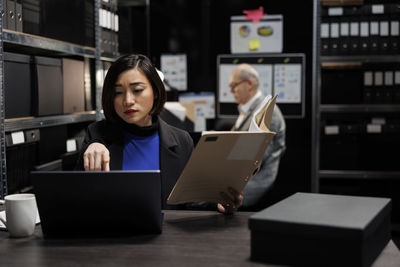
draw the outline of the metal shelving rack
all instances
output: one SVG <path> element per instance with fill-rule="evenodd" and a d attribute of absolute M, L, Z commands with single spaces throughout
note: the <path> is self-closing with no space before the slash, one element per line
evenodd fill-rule
<path fill-rule="evenodd" d="M 314 17 L 313 42 L 314 46 L 313 57 L 313 84 L 312 111 L 313 115 L 312 122 L 312 179 L 311 183 L 313 192 L 320 192 L 320 181 L 327 179 L 338 179 L 375 180 L 383 179 L 388 180 L 400 180 L 400 171 L 390 171 L 378 170 L 374 171 L 360 170 L 320 170 L 320 163 L 321 122 L 321 114 L 371 114 L 396 113 L 400 113 L 400 104 L 348 104 L 344 105 L 338 104 L 321 104 L 321 69 L 324 65 L 328 66 L 333 63 L 350 64 L 379 63 L 400 62 L 400 55 L 375 55 L 321 56 L 320 51 L 321 4 L 322 0 L 314 0 Z"/>
<path fill-rule="evenodd" d="M 398 179 L 400 176 L 400 171 L 370 171 L 352 170 L 348 171 L 344 170 L 320 170 L 318 174 L 320 179 L 335 179 L 336 177 L 340 177 L 342 176 L 347 178 L 358 179 L 369 179 L 367 180 L 374 179 L 378 180 L 385 179 Z"/>
<path fill-rule="evenodd" d="M 7 191 L 6 168 L 6 154 L 5 131 L 5 122 L 4 124 L 5 116 L 5 112 L 4 105 L 5 101 L 4 96 L 5 98 L 4 85 L 4 80 L 3 57 L 3 25 L 2 16 L 0 16 L 0 199 L 3 199 Z M 3 2 L 5 1 L 0 1 L 0 10 L 3 10 Z"/>
<path fill-rule="evenodd" d="M 95 47 L 82 46 L 70 43 L 39 36 L 8 30 L 3 30 L 2 25 L 3 25 L 1 15 L 0 18 L 0 199 L 3 199 L 7 192 L 6 152 L 5 133 L 27 129 L 53 126 L 65 124 L 99 120 L 103 117 L 101 109 L 101 91 L 102 77 L 99 77 L 102 69 L 101 64 L 101 60 L 115 61 L 115 56 L 101 55 L 100 48 L 100 40 L 99 11 L 101 4 L 101 0 L 93 0 L 94 2 Z M 3 53 L 4 45 L 8 49 L 22 51 L 29 51 L 30 53 L 63 56 L 67 55 L 87 57 L 95 59 L 95 66 L 96 76 L 95 80 L 96 100 L 96 110 L 74 114 L 40 117 L 32 117 L 13 119 L 5 119 L 5 112 L 4 105 L 5 101 L 4 84 Z M 3 10 L 3 1 L 0 1 L 0 10 Z"/>
<path fill-rule="evenodd" d="M 344 105 L 340 105 L 322 104 L 324 105 L 320 105 L 320 112 L 329 113 L 349 113 L 347 112 L 356 113 L 369 113 L 390 112 L 400 112 L 400 104 L 360 104 Z"/>
<path fill-rule="evenodd" d="M 321 62 L 365 62 L 363 63 L 372 62 L 381 62 L 379 63 L 387 62 L 400 61 L 400 55 L 358 55 L 352 56 L 348 55 L 350 56 L 321 56 L 320 59 Z"/>
<path fill-rule="evenodd" d="M 96 49 L 91 47 L 83 46 L 40 36 L 19 32 L 12 31 L 7 29 L 8 30 L 3 30 L 3 42 L 10 46 L 17 46 L 20 48 L 28 48 L 32 51 L 46 51 L 47 55 L 50 52 L 61 55 L 77 55 L 92 58 L 94 58 Z"/>
<path fill-rule="evenodd" d="M 86 111 L 88 112 L 83 112 L 72 114 L 41 117 L 32 117 L 12 119 L 5 119 L 5 131 L 10 132 L 24 130 L 33 128 L 37 128 L 53 126 L 61 125 L 66 124 L 83 122 L 88 121 L 94 121 L 96 118 L 96 111 Z"/>
<path fill-rule="evenodd" d="M 319 144 L 320 140 L 320 97 L 319 88 L 321 83 L 320 66 L 320 0 L 313 0 L 313 42 L 312 65 L 313 70 L 312 73 L 312 133 L 311 156 L 311 192 L 319 192 L 319 154 L 320 148 Z"/>

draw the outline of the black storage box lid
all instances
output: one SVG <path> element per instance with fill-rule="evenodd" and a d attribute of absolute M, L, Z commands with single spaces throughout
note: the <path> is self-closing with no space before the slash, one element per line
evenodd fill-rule
<path fill-rule="evenodd" d="M 4 62 L 5 61 L 17 62 L 22 63 L 30 63 L 30 56 L 28 55 L 14 53 L 8 52 L 4 52 L 3 55 Z"/>
<path fill-rule="evenodd" d="M 33 59 L 34 59 L 34 63 L 41 65 L 45 65 L 52 66 L 61 67 L 62 63 L 60 58 L 52 58 L 48 57 L 34 56 Z"/>
<path fill-rule="evenodd" d="M 297 193 L 280 202 L 249 217 L 249 226 L 250 230 L 269 231 L 301 234 L 309 236 L 320 236 L 344 239 L 353 238 L 361 238 L 365 239 L 380 223 L 384 215 L 390 214 L 391 208 L 391 200 L 386 198 L 359 197 L 338 195 L 303 193 Z M 307 232 L 304 232 L 304 225 L 307 225 Z"/>
<path fill-rule="evenodd" d="M 373 262 L 390 239 L 390 222 L 391 200 L 386 198 L 364 197 L 306 193 L 297 193 L 249 217 L 249 227 L 251 231 L 251 256 L 252 260 L 281 264 L 302 265 L 308 266 L 312 265 L 337 266 L 367 266 Z"/>

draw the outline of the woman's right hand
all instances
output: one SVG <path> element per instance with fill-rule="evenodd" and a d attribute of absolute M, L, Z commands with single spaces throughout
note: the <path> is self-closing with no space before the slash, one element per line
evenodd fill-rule
<path fill-rule="evenodd" d="M 83 155 L 84 165 L 84 169 L 87 171 L 96 171 L 100 170 L 109 171 L 110 169 L 109 165 L 110 161 L 110 159 L 109 150 L 102 144 L 97 142 L 93 142 L 95 143 L 90 144 L 86 150 Z"/>

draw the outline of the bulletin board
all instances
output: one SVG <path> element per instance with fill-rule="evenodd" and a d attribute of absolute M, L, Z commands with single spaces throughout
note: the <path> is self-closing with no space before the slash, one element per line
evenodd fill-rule
<path fill-rule="evenodd" d="M 230 76 L 235 67 L 243 63 L 251 64 L 259 73 L 259 88 L 264 95 L 278 95 L 277 99 L 277 103 L 283 114 L 287 118 L 303 118 L 305 113 L 305 55 L 300 53 L 287 53 L 285 54 L 236 54 L 218 55 L 217 60 L 217 71 L 218 75 L 217 84 L 217 103 L 216 107 L 218 117 L 228 117 L 237 116 L 238 112 L 236 103 L 233 96 L 230 92 L 229 83 Z"/>

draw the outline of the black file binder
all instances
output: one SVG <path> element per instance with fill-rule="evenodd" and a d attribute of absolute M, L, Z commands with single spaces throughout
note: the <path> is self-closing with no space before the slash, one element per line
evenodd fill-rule
<path fill-rule="evenodd" d="M 381 54 L 389 54 L 390 49 L 390 36 L 389 38 L 390 30 L 389 25 L 390 25 L 388 17 L 384 17 L 380 22 L 380 38 L 379 49 Z"/>
<path fill-rule="evenodd" d="M 363 87 L 363 102 L 366 103 L 372 103 L 373 95 L 372 96 L 373 88 L 373 72 L 371 71 L 366 71 L 364 72 Z"/>
<path fill-rule="evenodd" d="M 27 33 L 39 35 L 40 33 L 41 4 L 40 0 L 21 0 L 22 10 L 22 17 L 23 31 Z"/>
<path fill-rule="evenodd" d="M 321 47 L 321 55 L 325 56 L 328 55 L 329 55 L 329 45 L 330 33 L 330 29 L 328 13 L 328 9 L 323 7 L 321 9 L 321 22 L 320 27 Z"/>
<path fill-rule="evenodd" d="M 369 38 L 369 22 L 366 20 L 364 20 L 360 22 L 360 50 L 359 48 L 360 54 L 368 54 L 369 50 L 369 43 L 370 45 Z"/>
<path fill-rule="evenodd" d="M 394 99 L 393 101 L 397 104 L 400 104 L 400 69 L 396 69 L 394 73 L 394 85 L 393 89 Z"/>
<path fill-rule="evenodd" d="M 345 55 L 349 53 L 350 49 L 350 24 L 348 18 L 344 17 L 342 17 L 340 21 L 340 35 L 339 48 L 339 52 L 341 55 Z"/>
<path fill-rule="evenodd" d="M 94 65 L 93 63 L 92 65 L 89 58 L 84 58 L 84 88 L 85 94 L 85 109 L 86 111 L 90 111 L 95 109 L 95 101 L 96 97 L 95 95 L 96 91 L 91 89 L 95 87 L 94 83 L 94 79 L 90 77 L 95 77 L 94 72 L 95 74 Z"/>
<path fill-rule="evenodd" d="M 16 31 L 16 19 L 15 1 L 13 0 L 7 0 L 7 6 L 6 4 L 7 10 L 6 9 L 7 15 L 7 23 L 8 29 Z"/>
<path fill-rule="evenodd" d="M 346 15 L 349 17 L 350 29 L 350 34 L 349 41 L 350 49 L 349 53 L 353 55 L 358 54 L 360 54 L 360 21 L 362 8 L 359 6 L 354 6 L 350 7 L 346 7 L 345 10 Z"/>
<path fill-rule="evenodd" d="M 114 45 L 112 49 L 114 50 L 112 51 L 118 52 L 119 50 L 119 45 L 118 34 L 117 32 L 113 32 L 113 39 Z"/>
<path fill-rule="evenodd" d="M 111 52 L 111 45 L 110 35 L 109 31 L 106 30 L 102 28 L 101 33 L 101 50 L 104 52 Z"/>
<path fill-rule="evenodd" d="M 399 29 L 400 13 L 400 9 L 398 8 L 398 4 L 392 4 L 391 6 L 390 19 L 390 45 L 389 50 L 390 48 L 390 53 L 396 54 L 399 52 L 400 48 L 400 34 Z"/>
<path fill-rule="evenodd" d="M 371 6 L 369 5 L 364 5 L 361 7 L 360 28 L 360 53 L 364 55 L 368 54 L 370 49 L 370 30 L 371 10 Z"/>
<path fill-rule="evenodd" d="M 31 185 L 29 173 L 33 168 L 36 162 L 37 156 L 37 150 L 38 142 L 32 142 L 30 143 L 26 143 L 10 147 L 7 147 L 6 153 L 7 175 L 7 185 L 8 193 L 12 194 L 17 192 Z"/>
<path fill-rule="evenodd" d="M 360 25 L 358 19 L 353 17 L 350 21 L 350 35 L 349 40 L 350 50 L 350 54 L 359 54 L 360 52 Z"/>
<path fill-rule="evenodd" d="M 338 66 L 335 68 L 323 68 L 321 74 L 322 78 L 321 89 L 321 104 L 357 104 L 361 102 L 363 89 L 362 82 L 363 76 L 362 78 L 363 73 L 361 68 L 357 66 L 351 68 L 347 68 L 342 66 Z"/>
<path fill-rule="evenodd" d="M 15 3 L 15 22 L 16 25 L 15 30 L 19 32 L 22 32 L 23 30 L 23 22 L 22 11 L 22 7 L 21 0 L 17 0 Z"/>
<path fill-rule="evenodd" d="M 337 18 L 331 18 L 330 21 L 330 38 L 329 45 L 330 43 L 329 54 L 332 55 L 338 55 L 339 53 L 339 44 L 340 30 L 340 26 L 339 19 Z"/>
<path fill-rule="evenodd" d="M 390 45 L 389 49 L 391 54 L 397 54 L 400 50 L 400 29 L 399 31 L 400 25 L 399 21 L 391 20 L 390 27 Z"/>
<path fill-rule="evenodd" d="M 7 0 L 2 0 L 2 2 L 3 12 L 1 12 L 2 20 L 2 25 L 3 29 L 8 29 L 8 22 L 7 18 L 8 14 L 7 9 Z"/>
<path fill-rule="evenodd" d="M 383 103 L 384 101 L 384 93 L 383 78 L 383 71 L 375 71 L 374 74 L 374 102 L 377 103 Z"/>
<path fill-rule="evenodd" d="M 394 92 L 393 87 L 393 71 L 389 70 L 388 70 L 384 72 L 384 83 L 383 98 L 383 102 L 386 103 L 392 103 L 393 101 L 393 96 Z"/>
<path fill-rule="evenodd" d="M 329 28 L 330 28 L 329 24 L 329 20 L 325 19 L 327 18 L 322 18 L 321 29 L 320 28 L 321 44 L 321 55 L 325 56 L 328 55 L 329 55 L 329 49 L 330 45 L 329 44 L 330 36 L 330 32 Z"/>
<path fill-rule="evenodd" d="M 380 42 L 380 32 L 379 21 L 378 17 L 374 16 L 372 17 L 370 17 L 369 24 L 370 37 L 368 38 L 369 44 L 369 53 L 372 54 L 378 54 L 379 50 Z"/>
<path fill-rule="evenodd" d="M 37 160 L 37 164 L 41 165 L 46 163 L 51 162 L 60 158 L 60 155 L 64 154 L 66 150 L 66 142 L 68 138 L 68 125 L 60 125 L 58 126 L 50 127 L 46 127 L 40 128 L 40 137 L 41 141 L 38 144 Z"/>

